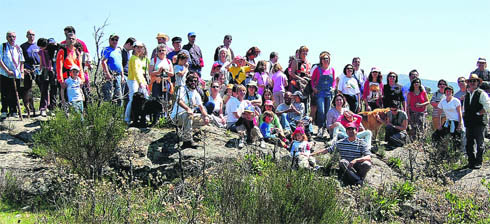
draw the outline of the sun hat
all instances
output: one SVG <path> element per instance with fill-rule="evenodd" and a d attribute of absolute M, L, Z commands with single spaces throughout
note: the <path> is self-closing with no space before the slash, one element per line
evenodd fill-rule
<path fill-rule="evenodd" d="M 371 70 L 371 72 L 377 72 L 381 73 L 381 72 L 380 68 L 376 67 L 372 67 Z"/>
<path fill-rule="evenodd" d="M 144 44 L 140 41 L 135 41 L 134 44 L 134 46 L 144 46 Z"/>
<path fill-rule="evenodd" d="M 303 98 L 303 93 L 302 95 L 301 91 L 296 91 L 291 95 L 296 96 L 297 96 L 301 98 L 302 100 Z"/>
<path fill-rule="evenodd" d="M 156 37 L 157 39 L 160 38 L 164 38 L 166 42 L 169 40 L 169 36 L 164 33 L 158 33 Z"/>
<path fill-rule="evenodd" d="M 471 80 L 479 80 L 480 85 L 481 84 L 483 80 L 480 78 L 479 78 L 477 74 L 473 73 L 472 73 L 466 81 L 467 82 L 469 82 Z"/>
<path fill-rule="evenodd" d="M 255 110 L 253 105 L 248 105 L 244 110 L 244 112 L 252 112 L 253 114 L 254 110 Z"/>

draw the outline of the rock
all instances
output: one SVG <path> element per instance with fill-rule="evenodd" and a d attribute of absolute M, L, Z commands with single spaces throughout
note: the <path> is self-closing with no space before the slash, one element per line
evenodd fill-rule
<path fill-rule="evenodd" d="M 365 179 L 365 184 L 376 188 L 381 187 L 384 185 L 390 185 L 394 183 L 399 182 L 402 178 L 400 174 L 392 170 L 387 164 L 375 157 L 372 157 L 372 163 L 373 165 L 371 169 L 368 173 Z"/>

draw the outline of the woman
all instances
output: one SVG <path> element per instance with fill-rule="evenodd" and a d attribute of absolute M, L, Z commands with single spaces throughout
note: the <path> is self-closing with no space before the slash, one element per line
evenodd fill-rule
<path fill-rule="evenodd" d="M 219 56 L 217 61 L 214 63 L 218 63 L 221 66 L 219 70 L 219 73 L 224 79 L 225 84 L 229 84 L 228 83 L 231 78 L 228 71 L 226 69 L 231 62 L 227 60 L 227 55 L 228 51 L 226 48 L 222 48 L 219 52 Z"/>
<path fill-rule="evenodd" d="M 403 107 L 404 112 L 406 107 L 406 102 L 404 97 L 403 95 L 402 86 L 398 84 L 398 75 L 394 72 L 389 72 L 386 79 L 387 84 L 384 85 L 383 90 L 383 105 L 386 106 L 390 105 L 390 103 L 394 101 L 398 101 Z"/>
<path fill-rule="evenodd" d="M 360 110 L 358 110 L 358 106 L 360 101 L 360 91 L 359 87 L 358 82 L 353 76 L 354 69 L 352 65 L 351 64 L 347 64 L 344 68 L 343 72 L 344 76 L 339 80 L 338 89 L 346 98 L 349 105 L 349 109 L 354 112 L 356 113 Z"/>
<path fill-rule="evenodd" d="M 40 65 L 41 75 L 37 77 L 39 88 L 40 88 L 41 98 L 39 109 L 42 117 L 47 117 L 46 110 L 49 108 L 53 109 L 56 105 L 50 105 L 56 103 L 56 94 L 57 90 L 55 86 L 50 83 L 50 80 L 54 80 L 55 76 L 51 57 L 48 53 L 48 49 L 47 48 L 48 44 L 48 40 L 44 38 L 38 38 L 37 44 L 40 48 L 38 54 L 40 58 Z"/>
<path fill-rule="evenodd" d="M 249 101 L 256 109 L 255 112 L 258 112 L 257 116 L 261 112 L 260 108 L 262 104 L 262 97 L 257 92 L 257 88 L 258 90 L 257 84 L 255 81 L 251 81 L 247 86 L 247 92 L 244 99 Z"/>
<path fill-rule="evenodd" d="M 382 102 L 382 95 L 383 91 L 382 76 L 381 71 L 378 67 L 373 67 L 368 77 L 368 79 L 364 84 L 363 101 L 364 99 L 366 111 L 370 111 L 373 110 L 377 108 L 381 108 L 383 107 Z"/>
<path fill-rule="evenodd" d="M 462 122 L 462 116 L 461 105 L 460 100 L 452 96 L 454 91 L 452 87 L 448 86 L 444 90 L 446 98 L 440 101 L 437 107 L 443 111 L 447 118 L 444 124 L 439 124 L 436 131 L 433 136 L 433 141 L 440 141 L 445 135 L 451 134 L 453 140 L 458 143 L 461 138 L 461 132 L 463 123 Z"/>
<path fill-rule="evenodd" d="M 129 90 L 129 101 L 126 108 L 125 115 L 125 119 L 126 123 L 130 124 L 131 108 L 134 93 L 139 92 L 143 93 L 147 99 L 148 97 L 147 83 L 146 80 L 145 75 L 148 70 L 149 60 L 146 56 L 146 48 L 144 44 L 140 41 L 136 41 L 134 47 L 134 51 L 128 63 L 128 68 L 129 72 L 128 74 L 127 83 Z"/>
<path fill-rule="evenodd" d="M 433 108 L 432 117 L 433 128 L 436 129 L 445 121 L 445 116 L 444 112 L 440 109 L 439 110 L 438 105 L 443 98 L 445 89 L 447 86 L 447 82 L 443 79 L 442 79 L 438 81 L 438 89 L 433 95 L 430 102 Z"/>
<path fill-rule="evenodd" d="M 333 134 L 333 129 L 339 124 L 335 122 L 338 120 L 337 119 L 346 111 L 349 109 L 345 107 L 347 106 L 347 100 L 343 94 L 337 94 L 333 99 L 331 103 L 332 104 L 332 108 L 328 111 L 327 116 L 326 127 L 331 137 Z M 317 136 L 322 137 L 323 136 L 323 132 Z"/>
<path fill-rule="evenodd" d="M 423 130 L 423 125 L 425 120 L 425 116 L 426 108 L 429 103 L 427 95 L 424 88 L 421 87 L 421 80 L 418 78 L 414 78 L 411 83 L 409 91 L 407 95 L 407 100 L 408 104 L 407 107 L 407 111 L 410 128 L 409 136 L 413 139 L 417 131 Z"/>
<path fill-rule="evenodd" d="M 261 52 L 259 48 L 255 46 L 253 47 L 251 47 L 246 53 L 245 58 L 246 64 L 252 68 L 255 68 L 257 64 L 256 60 L 255 60 Z M 252 80 L 254 75 L 252 70 L 249 71 L 251 72 L 247 72 L 247 77 L 245 81 L 245 85 L 246 85 Z"/>
<path fill-rule="evenodd" d="M 157 47 L 157 57 L 153 58 L 150 63 L 150 81 L 149 88 L 153 97 L 159 98 L 163 96 L 167 101 L 172 93 L 173 95 L 173 86 L 170 80 L 173 75 L 173 66 L 171 61 L 167 57 L 167 46 L 164 44 L 159 44 Z"/>
<path fill-rule="evenodd" d="M 217 82 L 212 82 L 210 88 L 210 96 L 208 97 L 208 101 L 205 105 L 206 109 L 207 109 L 207 113 L 210 117 L 213 124 L 221 128 L 225 127 L 226 121 L 226 120 L 223 115 L 223 99 L 222 99 L 220 94 L 219 93 L 220 84 Z"/>
<path fill-rule="evenodd" d="M 270 86 L 271 86 L 272 81 L 271 80 L 268 73 L 265 72 L 266 65 L 266 61 L 262 60 L 258 62 L 256 67 L 255 70 L 255 74 L 252 80 L 257 82 L 258 89 L 257 93 L 260 95 L 261 95 L 265 92 L 263 91 Z"/>
<path fill-rule="evenodd" d="M 276 63 L 273 67 L 272 71 L 273 73 L 271 80 L 272 79 L 274 106 L 276 107 L 281 104 L 284 103 L 284 96 L 286 88 L 288 84 L 288 80 L 286 76 L 282 71 L 282 66 L 278 63 Z"/>
<path fill-rule="evenodd" d="M 336 84 L 335 79 L 335 72 L 334 68 L 330 67 L 330 53 L 325 51 L 321 53 L 319 57 L 320 61 L 320 66 L 318 66 L 313 73 L 311 80 L 311 84 L 318 108 L 317 115 L 316 119 L 319 130 L 318 134 L 322 134 L 326 125 L 326 113 L 329 111 L 333 88 Z M 313 106 L 312 109 L 313 112 Z"/>
<path fill-rule="evenodd" d="M 290 84 L 290 91 L 293 92 L 298 91 L 303 91 L 306 86 L 308 82 L 311 66 L 306 57 L 308 53 L 309 49 L 305 46 L 301 46 L 298 50 L 297 57 L 293 58 L 290 62 L 288 72 Z"/>

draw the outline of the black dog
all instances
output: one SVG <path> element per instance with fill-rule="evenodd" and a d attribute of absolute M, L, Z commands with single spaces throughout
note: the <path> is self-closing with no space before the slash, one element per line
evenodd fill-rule
<path fill-rule="evenodd" d="M 25 108 L 26 112 L 29 117 L 31 112 L 32 112 L 32 116 L 35 116 L 34 99 L 33 101 L 32 85 L 33 81 L 32 76 L 35 74 L 30 74 L 33 72 L 27 72 L 25 75 L 24 80 L 24 84 L 22 87 L 18 87 L 19 89 L 20 98 L 22 98 Z"/>
<path fill-rule="evenodd" d="M 131 126 L 142 128 L 145 127 L 149 127 L 146 120 L 146 116 L 149 115 L 151 123 L 150 126 L 155 125 L 159 119 L 161 113 L 163 108 L 163 106 L 159 99 L 153 97 L 148 100 L 147 101 L 143 94 L 138 92 L 133 95 L 133 99 L 131 107 L 131 118 L 132 122 L 133 122 Z"/>
<path fill-rule="evenodd" d="M 149 115 L 150 117 L 151 124 L 149 125 L 151 126 L 155 125 L 158 121 L 163 110 L 163 105 L 160 99 L 158 98 L 152 97 L 144 103 L 144 111 L 145 115 Z"/>
<path fill-rule="evenodd" d="M 131 117 L 132 125 L 130 126 L 139 127 L 146 127 L 146 115 L 144 111 L 144 106 L 146 102 L 146 101 L 145 97 L 143 93 L 137 92 L 138 93 L 134 93 L 132 102 L 131 107 Z"/>

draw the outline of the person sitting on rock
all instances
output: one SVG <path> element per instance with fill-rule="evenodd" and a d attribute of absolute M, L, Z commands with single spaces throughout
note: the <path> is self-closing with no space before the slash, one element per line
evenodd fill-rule
<path fill-rule="evenodd" d="M 248 105 L 244 110 L 241 116 L 235 124 L 236 130 L 240 136 L 238 146 L 239 148 L 243 148 L 244 144 L 243 139 L 246 138 L 247 144 L 251 144 L 255 142 L 260 140 L 260 147 L 263 148 L 265 147 L 265 143 L 263 137 L 259 128 L 258 123 L 254 115 L 254 106 Z"/>
<path fill-rule="evenodd" d="M 285 103 L 279 105 L 276 110 L 276 113 L 281 116 L 281 123 L 282 127 L 286 130 L 295 130 L 297 126 L 303 126 L 308 128 L 305 131 L 308 137 L 313 132 L 312 130 L 311 117 L 303 116 L 305 109 L 305 105 L 300 101 L 304 98 L 300 91 L 297 91 L 292 94 L 287 91 L 284 97 Z"/>
<path fill-rule="evenodd" d="M 310 155 L 311 150 L 312 146 L 311 143 L 309 143 L 303 127 L 298 127 L 293 133 L 292 135 L 293 141 L 291 142 L 290 149 L 291 156 L 297 161 L 297 165 L 301 168 L 312 169 L 312 168 L 317 169 L 316 161 L 314 157 Z"/>
<path fill-rule="evenodd" d="M 177 98 L 172 111 L 171 115 L 171 119 L 175 121 L 179 126 L 183 124 L 183 129 L 182 138 L 184 142 L 181 148 L 197 148 L 192 138 L 192 128 L 200 127 L 209 123 L 209 119 L 206 108 L 203 105 L 201 97 L 196 89 L 199 81 L 198 77 L 193 74 L 187 76 L 186 80 L 186 84 L 184 88 L 179 88 L 179 89 L 176 95 Z M 197 107 L 202 114 L 195 113 Z"/>
<path fill-rule="evenodd" d="M 278 133 L 278 129 L 277 128 L 273 128 L 273 126 L 272 122 L 275 116 L 275 114 L 271 111 L 266 111 L 260 116 L 263 116 L 263 121 L 260 125 L 260 129 L 265 141 L 270 143 L 272 144 L 276 144 L 284 148 L 287 148 L 286 139 L 287 138 L 280 138 L 280 135 L 276 137 L 276 133 Z"/>
<path fill-rule="evenodd" d="M 311 156 L 314 156 L 326 153 L 327 152 L 333 152 L 336 148 L 340 155 L 340 164 L 339 164 L 342 176 L 345 184 L 350 185 L 354 184 L 357 185 L 363 185 L 364 180 L 368 172 L 372 166 L 371 157 L 371 153 L 367 146 L 367 144 L 364 140 L 357 137 L 357 126 L 353 123 L 347 123 L 346 130 L 348 137 L 341 140 L 334 145 L 322 150 L 312 153 Z"/>
<path fill-rule="evenodd" d="M 390 111 L 387 113 L 386 120 L 383 120 L 377 115 L 376 119 L 380 122 L 385 124 L 385 140 L 387 143 L 387 149 L 393 149 L 397 147 L 401 147 L 404 145 L 407 134 L 406 132 L 408 125 L 408 117 L 406 113 L 402 110 L 400 110 L 400 101 L 391 101 L 390 106 Z"/>
<path fill-rule="evenodd" d="M 339 116 L 337 120 L 331 127 L 333 127 L 332 136 L 332 140 L 328 144 L 333 145 L 339 140 L 348 137 L 346 130 L 348 124 L 354 124 L 357 130 L 357 137 L 365 140 L 366 143 L 369 150 L 371 149 L 372 132 L 370 130 L 366 130 L 362 124 L 362 116 L 355 114 L 349 110 L 345 110 L 342 115 Z"/>

